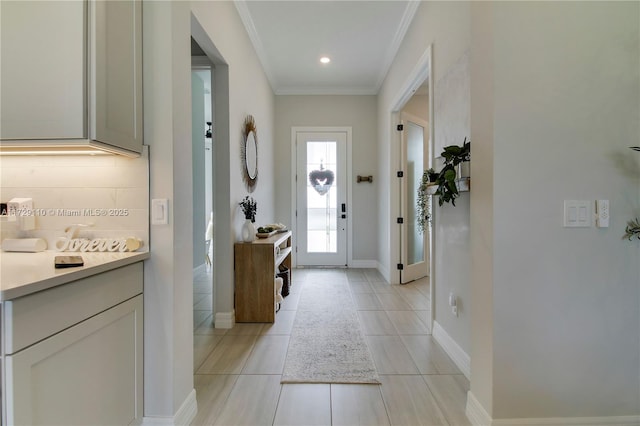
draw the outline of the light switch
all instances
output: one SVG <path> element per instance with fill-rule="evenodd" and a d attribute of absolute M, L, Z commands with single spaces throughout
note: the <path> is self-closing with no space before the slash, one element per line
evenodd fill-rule
<path fill-rule="evenodd" d="M 151 221 L 152 225 L 159 225 L 168 224 L 168 199 L 151 199 Z"/>
<path fill-rule="evenodd" d="M 591 227 L 591 203 L 587 200 L 564 200 L 564 227 Z"/>

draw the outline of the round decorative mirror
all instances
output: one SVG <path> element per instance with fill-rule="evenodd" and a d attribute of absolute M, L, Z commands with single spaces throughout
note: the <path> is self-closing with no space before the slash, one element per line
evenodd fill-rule
<path fill-rule="evenodd" d="M 248 191 L 252 193 L 257 183 L 258 173 L 258 166 L 257 133 L 255 122 L 253 117 L 250 115 L 246 117 L 243 126 L 243 134 L 241 146 L 241 160 L 242 176 Z"/>

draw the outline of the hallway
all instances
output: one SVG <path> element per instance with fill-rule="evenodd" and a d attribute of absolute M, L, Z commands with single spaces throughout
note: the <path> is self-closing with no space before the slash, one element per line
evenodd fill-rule
<path fill-rule="evenodd" d="M 429 316 L 429 283 L 428 278 L 401 286 L 386 284 L 377 270 L 369 269 L 297 269 L 292 271 L 293 282 L 290 295 L 284 301 L 274 324 L 236 324 L 232 330 L 213 329 L 212 324 L 210 277 L 204 273 L 194 278 L 194 383 L 197 393 L 198 413 L 193 425 L 408 425 L 469 425 L 464 412 L 469 382 L 432 337 L 423 319 Z M 359 319 L 383 385 L 301 384 L 280 385 L 280 377 L 301 291 L 307 280 L 334 279 L 339 276 L 347 278 Z"/>

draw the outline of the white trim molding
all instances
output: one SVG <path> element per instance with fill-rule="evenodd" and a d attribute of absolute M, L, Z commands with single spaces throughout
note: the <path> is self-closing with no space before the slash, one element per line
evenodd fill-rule
<path fill-rule="evenodd" d="M 434 321 L 433 333 L 433 337 L 443 348 L 459 369 L 460 369 L 467 379 L 471 380 L 470 357 L 444 329 L 437 321 Z"/>
<path fill-rule="evenodd" d="M 389 284 L 391 281 L 391 279 L 389 269 L 384 266 L 381 262 L 377 262 L 377 268 L 380 273 L 385 279 Z"/>
<path fill-rule="evenodd" d="M 198 409 L 197 407 L 196 390 L 192 388 L 192 390 L 176 413 L 174 417 L 174 423 L 176 426 L 181 425 L 179 426 L 185 425 L 186 426 L 190 425 L 195 418 L 197 414 Z"/>
<path fill-rule="evenodd" d="M 475 397 L 471 391 L 467 391 L 467 400 L 465 409 L 465 413 L 472 425 L 479 426 L 488 426 L 492 424 L 492 420 L 490 416 L 479 401 Z"/>
<path fill-rule="evenodd" d="M 481 426 L 631 426 L 640 424 L 640 415 L 630 416 L 587 417 L 535 418 L 491 419 L 491 417 L 470 390 L 467 394 L 467 400 L 465 413 L 472 425 Z"/>
<path fill-rule="evenodd" d="M 350 262 L 349 267 L 352 268 L 370 268 L 377 269 L 379 263 L 375 260 L 358 260 L 354 259 Z"/>
<path fill-rule="evenodd" d="M 294 245 L 292 252 L 292 268 L 298 268 L 297 249 L 297 239 L 296 235 L 298 234 L 296 217 L 297 203 L 297 183 L 296 179 L 297 171 L 297 133 L 301 133 L 305 132 L 312 133 L 346 133 L 346 178 L 347 186 L 346 190 L 347 214 L 347 244 L 346 263 L 349 267 L 353 267 L 353 231 L 352 196 L 353 192 L 352 149 L 353 142 L 352 133 L 352 126 L 292 126 L 291 129 L 291 198 L 291 229 L 293 233 Z M 335 267 L 342 267 L 340 264 Z"/>
<path fill-rule="evenodd" d="M 214 323 L 215 328 L 224 329 L 230 329 L 234 327 L 235 323 L 235 310 L 229 312 L 216 312 L 215 316 Z"/>
<path fill-rule="evenodd" d="M 173 417 L 144 417 L 141 426 L 177 426 L 190 425 L 197 415 L 197 402 L 195 389 L 193 389 L 189 394 Z"/>
<path fill-rule="evenodd" d="M 408 1 L 400 23 L 394 36 L 392 42 L 387 51 L 383 53 L 384 57 L 383 65 L 380 69 L 378 78 L 376 84 L 376 94 L 378 93 L 389 71 L 399 49 L 399 48 L 420 5 L 420 1 Z"/>
<path fill-rule="evenodd" d="M 493 426 L 518 426 L 522 425 L 533 426 L 567 426 L 571 425 L 576 426 L 637 426 L 640 422 L 640 416 L 609 416 L 607 417 L 573 417 L 551 418 L 527 418 L 505 419 L 496 419 L 490 424 Z"/>

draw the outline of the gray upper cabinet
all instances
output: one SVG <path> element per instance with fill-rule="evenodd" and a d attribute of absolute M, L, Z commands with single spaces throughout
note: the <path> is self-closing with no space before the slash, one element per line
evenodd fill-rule
<path fill-rule="evenodd" d="M 0 138 L 3 146 L 78 146 L 89 145 L 133 154 L 142 152 L 142 0 L 12 1 L 3 0 L 0 4 L 1 78 L 1 92 Z"/>
<path fill-rule="evenodd" d="M 91 139 L 132 151 L 142 152 L 142 34 L 141 27 L 142 21 L 141 0 L 128 0 L 126 1 L 93 1 L 92 19 L 93 25 L 92 29 L 93 65 L 94 84 L 92 88 L 93 101 Z"/>
<path fill-rule="evenodd" d="M 1 79 L 1 93 L 0 136 L 4 139 L 73 139 L 86 138 L 87 109 L 86 92 L 84 84 L 87 74 L 86 60 L 87 44 L 86 20 L 87 4 L 81 1 L 33 1 L 1 1 L 0 7 Z"/>

